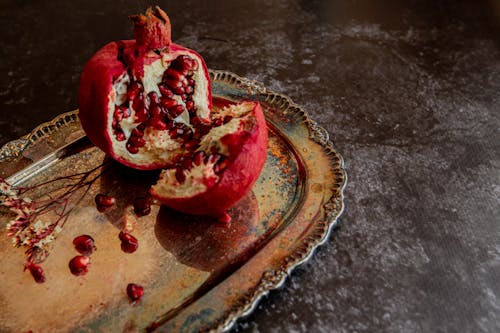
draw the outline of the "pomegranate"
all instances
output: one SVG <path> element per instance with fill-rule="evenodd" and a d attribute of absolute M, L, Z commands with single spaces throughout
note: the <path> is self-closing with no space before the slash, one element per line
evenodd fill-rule
<path fill-rule="evenodd" d="M 92 254 L 96 249 L 94 242 L 94 240 L 91 236 L 87 235 L 82 235 L 75 237 L 73 241 L 73 244 L 76 250 L 77 251 L 83 255 L 88 256 Z"/>
<path fill-rule="evenodd" d="M 102 48 L 87 62 L 81 76 L 79 91 L 79 115 L 82 126 L 90 140 L 97 146 L 116 160 L 127 166 L 142 170 L 157 169 L 169 164 L 171 158 L 182 151 L 185 147 L 196 144 L 189 141 L 193 134 L 193 121 L 210 122 L 211 92 L 209 77 L 206 65 L 201 56 L 194 51 L 171 42 L 171 28 L 168 16 L 160 8 L 148 9 L 145 15 L 130 16 L 135 26 L 135 40 L 126 40 L 109 43 Z"/>
<path fill-rule="evenodd" d="M 161 173 L 158 182 L 150 188 L 151 195 L 163 204 L 179 211 L 191 214 L 208 215 L 216 216 L 223 222 L 229 223 L 230 218 L 225 211 L 242 198 L 251 188 L 257 179 L 266 159 L 267 143 L 267 131 L 261 105 L 255 102 L 243 102 L 238 104 L 228 104 L 223 107 L 217 107 L 212 110 L 213 125 L 201 139 L 199 146 L 193 151 L 188 151 L 175 157 L 172 165 L 165 168 Z"/>

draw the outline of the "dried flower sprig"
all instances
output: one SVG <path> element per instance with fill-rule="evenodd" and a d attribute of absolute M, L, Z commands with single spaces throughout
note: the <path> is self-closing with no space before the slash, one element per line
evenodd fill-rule
<path fill-rule="evenodd" d="M 26 248 L 27 265 L 42 262 L 48 255 L 48 245 L 53 242 L 61 231 L 76 204 L 82 200 L 95 182 L 102 174 L 103 165 L 99 165 L 91 170 L 67 176 L 58 177 L 30 187 L 15 187 L 0 177 L 0 205 L 6 206 L 15 217 L 6 224 L 7 236 L 11 238 L 14 246 Z M 37 195 L 36 201 L 30 198 L 30 194 Z M 75 199 L 75 194 L 80 190 L 80 195 Z M 43 193 L 34 193 L 38 191 Z"/>

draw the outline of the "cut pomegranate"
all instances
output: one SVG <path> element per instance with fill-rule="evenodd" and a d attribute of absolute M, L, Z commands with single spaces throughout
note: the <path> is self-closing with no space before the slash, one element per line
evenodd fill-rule
<path fill-rule="evenodd" d="M 148 215 L 151 211 L 151 207 L 150 198 L 148 197 L 138 197 L 136 198 L 135 198 L 133 203 L 134 211 L 137 216 L 143 216 Z"/>
<path fill-rule="evenodd" d="M 148 9 L 145 15 L 132 16 L 135 28 L 135 40 L 127 40 L 109 43 L 97 52 L 86 64 L 81 77 L 79 92 L 79 115 L 83 129 L 92 142 L 119 162 L 137 169 L 156 169 L 169 165 L 169 159 L 182 151 L 184 134 L 191 130 L 190 120 L 195 117 L 209 122 L 212 99 L 209 76 L 205 62 L 200 55 L 189 49 L 171 42 L 171 30 L 169 18 L 159 7 Z"/>
<path fill-rule="evenodd" d="M 85 275 L 88 271 L 88 267 L 90 264 L 90 258 L 86 256 L 80 255 L 78 255 L 71 259 L 69 263 L 69 268 L 72 274 L 78 276 Z"/>
<path fill-rule="evenodd" d="M 121 241 L 121 248 L 123 252 L 128 253 L 132 253 L 136 251 L 139 245 L 138 240 L 133 236 L 129 233 L 121 231 L 119 234 L 119 238 Z"/>
<path fill-rule="evenodd" d="M 194 133 L 207 132 L 199 137 L 195 134 L 194 138 L 200 140 L 195 149 L 187 151 L 174 157 L 170 165 L 161 172 L 159 180 L 150 190 L 151 195 L 162 203 L 177 210 L 191 214 L 203 214 L 215 216 L 221 220 L 229 223 L 231 217 L 225 213 L 229 208 L 241 199 L 251 188 L 257 179 L 266 159 L 267 143 L 267 130 L 262 110 L 259 104 L 254 102 L 245 102 L 237 104 L 229 104 L 214 107 L 211 115 L 214 126 L 209 126 L 205 123 L 196 123 Z"/>
<path fill-rule="evenodd" d="M 83 255 L 87 256 L 91 255 L 96 248 L 94 244 L 94 241 L 92 237 L 88 235 L 81 235 L 74 238 L 73 243 L 76 250 Z"/>
<path fill-rule="evenodd" d="M 144 293 L 144 287 L 143 287 L 140 285 L 133 283 L 129 283 L 127 286 L 126 291 L 128 296 L 132 303 L 134 303 L 141 299 Z"/>
<path fill-rule="evenodd" d="M 37 264 L 31 262 L 27 262 L 25 267 L 29 270 L 36 283 L 44 283 L 46 280 L 44 272 L 41 266 Z"/>
<path fill-rule="evenodd" d="M 107 210 L 112 207 L 115 203 L 115 201 L 116 201 L 114 197 L 102 194 L 98 194 L 95 198 L 96 207 L 99 212 L 103 212 Z"/>

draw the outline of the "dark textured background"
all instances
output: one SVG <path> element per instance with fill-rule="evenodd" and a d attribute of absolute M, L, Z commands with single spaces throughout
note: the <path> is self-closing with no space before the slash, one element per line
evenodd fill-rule
<path fill-rule="evenodd" d="M 261 81 L 269 88 L 289 96 L 304 107 L 329 133 L 345 159 L 349 180 L 345 195 L 346 210 L 328 242 L 320 248 L 310 262 L 295 271 L 283 288 L 262 301 L 254 313 L 237 324 L 234 332 L 500 332 L 500 1 L 486 1 L 256 0 L 238 1 L 174 0 L 153 2 L 139 1 L 42 1 L 0 0 L 0 145 L 25 134 L 38 124 L 77 107 L 77 87 L 81 68 L 94 51 L 111 40 L 130 38 L 132 31 L 127 15 L 143 11 L 150 4 L 160 4 L 169 14 L 173 24 L 173 40 L 203 53 L 209 68 L 228 70 Z"/>

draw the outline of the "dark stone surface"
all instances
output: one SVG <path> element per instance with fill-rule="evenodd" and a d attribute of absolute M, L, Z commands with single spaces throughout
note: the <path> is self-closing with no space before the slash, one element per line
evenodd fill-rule
<path fill-rule="evenodd" d="M 262 301 L 254 313 L 236 325 L 236 332 L 500 332 L 500 326 L 500 4 L 496 1 L 418 1 L 322 0 L 182 1 L 157 1 L 170 15 L 174 26 L 173 40 L 202 52 L 210 68 L 227 70 L 261 81 L 271 89 L 288 95 L 307 110 L 329 133 L 345 159 L 349 180 L 346 190 L 346 209 L 329 241 L 319 249 L 311 261 L 294 272 L 283 288 Z M 81 69 L 91 54 L 108 41 L 130 37 L 132 32 L 126 15 L 143 11 L 150 3 L 143 1 L 25 1 L 1 0 L 0 5 L 0 145 L 25 134 L 38 124 L 77 107 L 76 93 Z"/>

